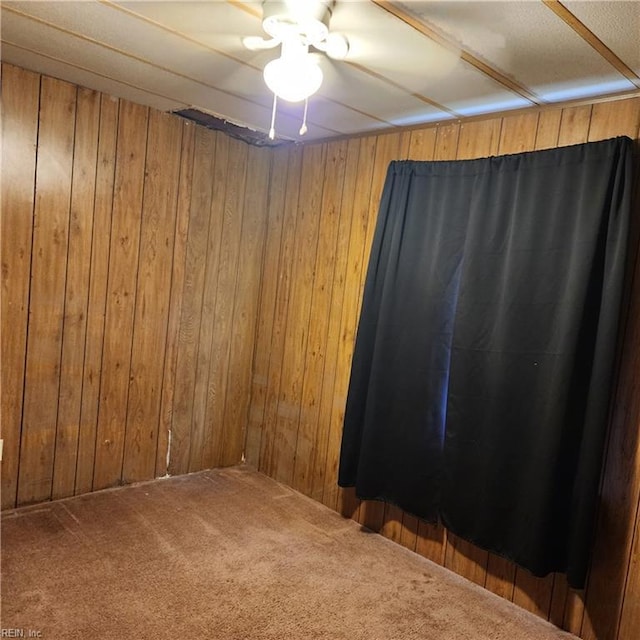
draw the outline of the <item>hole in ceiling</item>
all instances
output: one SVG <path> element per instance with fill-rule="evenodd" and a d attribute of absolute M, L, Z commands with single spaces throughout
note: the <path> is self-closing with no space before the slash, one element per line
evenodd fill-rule
<path fill-rule="evenodd" d="M 286 144 L 292 144 L 293 140 L 279 139 L 271 140 L 266 133 L 260 132 L 225 120 L 194 108 L 173 111 L 172 113 L 213 130 L 221 131 L 234 138 L 255 146 L 278 146 Z"/>

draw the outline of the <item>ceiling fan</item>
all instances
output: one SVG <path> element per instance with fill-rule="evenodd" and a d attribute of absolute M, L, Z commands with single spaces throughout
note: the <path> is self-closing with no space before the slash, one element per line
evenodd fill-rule
<path fill-rule="evenodd" d="M 243 45 L 250 50 L 260 50 L 281 47 L 280 57 L 269 62 L 264 68 L 263 76 L 266 84 L 274 95 L 269 138 L 275 139 L 275 121 L 278 98 L 290 102 L 305 102 L 304 112 L 300 135 L 304 135 L 307 130 L 306 122 L 308 98 L 319 90 L 323 80 L 323 75 L 317 59 L 309 49 L 321 52 L 336 60 L 344 59 L 349 51 L 348 41 L 342 34 L 329 32 L 329 23 L 336 0 L 262 0 L 263 16 L 262 26 L 268 37 L 252 36 L 243 38 Z"/>

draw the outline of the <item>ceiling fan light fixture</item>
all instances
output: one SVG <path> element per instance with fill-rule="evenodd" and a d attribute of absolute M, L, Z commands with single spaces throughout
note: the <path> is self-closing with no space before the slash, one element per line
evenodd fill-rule
<path fill-rule="evenodd" d="M 318 91 L 323 81 L 322 71 L 316 62 L 308 55 L 308 46 L 295 39 L 290 39 L 282 43 L 282 50 L 280 58 L 273 60 L 266 65 L 263 72 L 264 79 L 267 86 L 277 97 L 289 102 L 299 102 L 309 97 Z"/>

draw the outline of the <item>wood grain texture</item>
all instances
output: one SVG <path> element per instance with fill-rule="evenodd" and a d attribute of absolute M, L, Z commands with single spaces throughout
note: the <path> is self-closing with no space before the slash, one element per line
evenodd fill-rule
<path fill-rule="evenodd" d="M 174 394 L 176 382 L 176 367 L 184 280 L 185 258 L 187 243 L 193 171 L 196 127 L 188 123 L 182 123 L 182 145 L 180 151 L 180 174 L 179 178 L 171 278 L 171 289 L 163 374 L 160 419 L 156 457 L 155 477 L 164 477 L 168 470 L 168 456 L 170 456 L 171 430 Z"/>
<path fill-rule="evenodd" d="M 75 483 L 75 494 L 81 494 L 92 490 L 96 448 L 96 439 L 103 351 L 104 323 L 107 304 L 106 296 L 108 279 L 113 195 L 119 107 L 119 101 L 102 95 L 101 100 L 98 140 L 98 160 L 93 211 L 93 232 L 88 290 L 87 322 L 84 351 L 80 424 Z"/>
<path fill-rule="evenodd" d="M 335 376 L 334 381 L 325 381 L 324 385 L 333 383 L 333 399 L 328 418 L 328 432 L 324 471 L 317 467 L 316 471 L 318 482 L 322 484 L 322 502 L 337 510 L 339 498 L 341 502 L 343 497 L 336 484 L 337 478 L 342 427 L 352 358 L 361 301 L 364 272 L 366 268 L 363 257 L 368 225 L 370 221 L 369 201 L 368 196 L 372 181 L 377 142 L 377 137 L 367 137 L 360 140 L 357 150 L 351 145 L 352 162 L 357 162 L 356 174 L 357 178 L 352 191 L 345 191 L 346 196 L 343 203 L 352 218 L 347 257 L 344 291 L 340 322 L 338 349 Z M 357 508 L 352 511 L 358 513 L 359 503 Z"/>
<path fill-rule="evenodd" d="M 324 181 L 322 168 L 325 161 L 326 149 L 325 145 L 314 145 L 305 148 L 303 152 L 296 225 L 296 242 L 293 250 L 291 283 L 286 320 L 286 334 L 281 369 L 280 392 L 278 396 L 277 422 L 275 440 L 274 477 L 290 484 L 293 480 L 297 434 L 300 415 L 306 350 L 309 333 L 308 329 L 313 295 L 314 274 L 318 242 L 319 216 Z"/>
<path fill-rule="evenodd" d="M 207 248 L 209 233 L 213 166 L 214 166 L 216 134 L 200 128 L 196 130 L 188 230 L 182 291 L 182 297 L 171 427 L 171 455 L 168 471 L 171 475 L 188 472 L 191 448 L 192 425 L 197 364 L 205 280 Z"/>
<path fill-rule="evenodd" d="M 8 65 L 2 65 L 2 119 L 1 266 L 1 350 L 0 385 L 1 389 L 0 424 L 3 441 L 1 508 L 10 508 L 16 505 L 22 416 L 32 245 L 34 197 L 34 179 L 36 168 L 36 157 L 40 92 L 40 76 Z"/>
<path fill-rule="evenodd" d="M 4 508 L 165 475 L 168 470 L 199 470 L 206 464 L 236 464 L 242 457 L 257 317 L 272 151 L 256 149 L 173 116 L 6 65 L 3 69 L 2 296 L 2 429 L 5 442 L 2 483 Z M 221 386 L 215 391 L 226 400 L 215 420 L 207 411 L 211 362 Z M 203 393 L 194 412 L 195 387 Z M 11 380 L 5 376 L 6 365 L 11 366 Z M 219 360 L 212 346 L 219 345 Z"/>
<path fill-rule="evenodd" d="M 259 470 L 273 476 L 277 459 L 276 445 L 283 358 L 285 344 L 287 340 L 287 315 L 293 271 L 293 255 L 296 238 L 298 199 L 300 187 L 302 163 L 302 149 L 296 148 L 290 152 L 288 168 L 283 197 L 283 230 L 280 242 L 280 252 L 276 273 L 264 273 L 263 280 L 275 277 L 277 282 L 276 298 L 270 343 L 265 345 L 270 352 L 267 379 L 267 386 L 263 422 L 263 434 L 261 439 L 260 460 Z"/>
<path fill-rule="evenodd" d="M 343 341 L 342 328 L 344 311 L 349 305 L 347 286 L 349 281 L 350 251 L 352 245 L 353 209 L 354 195 L 358 177 L 358 165 L 360 153 L 360 140 L 350 140 L 345 151 L 346 155 L 343 166 L 344 178 L 339 206 L 340 213 L 334 271 L 325 360 L 321 381 L 321 392 L 318 412 L 316 437 L 313 445 L 313 460 L 310 472 L 309 495 L 318 500 L 322 500 L 325 484 L 328 448 L 331 431 L 332 418 L 336 404 L 341 408 L 342 398 L 336 396 L 336 380 L 340 367 L 340 347 Z"/>
<path fill-rule="evenodd" d="M 223 419 L 223 441 L 219 459 L 222 466 L 236 465 L 242 461 L 246 437 L 252 372 L 247 364 L 252 362 L 255 342 L 261 271 L 266 228 L 266 211 L 268 200 L 268 191 L 271 163 L 271 155 L 267 149 L 250 148 L 248 152 L 248 165 L 252 167 L 252 173 L 246 180 L 244 197 L 242 227 L 237 260 L 237 274 L 233 299 L 233 308 L 229 340 L 230 353 L 226 379 L 227 395 Z"/>
<path fill-rule="evenodd" d="M 287 173 L 289 161 L 289 152 L 287 148 L 275 150 L 271 157 L 272 166 L 269 184 L 269 200 L 267 209 L 264 252 L 262 263 L 254 356 L 245 451 L 247 463 L 260 469 L 262 442 L 264 436 L 265 414 L 268 386 L 270 360 L 272 353 L 271 344 L 279 282 L 278 273 L 281 244 L 284 231 L 283 226 Z"/>
<path fill-rule="evenodd" d="M 125 434 L 137 283 L 137 272 L 140 238 L 149 109 L 126 102 L 121 102 L 118 125 L 118 142 L 116 158 L 107 297 L 103 347 L 102 370 L 107 374 L 101 377 L 93 490 L 118 485 L 121 479 Z"/>
<path fill-rule="evenodd" d="M 35 186 L 35 203 L 28 333 L 26 352 L 24 398 L 18 490 L 18 504 L 45 501 L 51 497 L 59 394 L 63 323 L 74 142 L 76 99 L 76 86 L 45 77 L 41 84 L 37 162 Z"/>
<path fill-rule="evenodd" d="M 133 333 L 122 478 L 125 483 L 140 481 L 154 476 L 155 468 L 164 362 L 160 355 L 165 350 L 170 294 L 171 271 L 173 256 L 180 155 L 174 152 L 181 147 L 182 124 L 175 119 L 155 111 L 150 113 L 147 144 L 147 158 L 145 174 L 139 254 L 137 269 L 137 289 L 133 325 Z"/>
<path fill-rule="evenodd" d="M 211 438 L 211 444 L 205 445 L 205 451 L 211 451 L 208 466 L 229 465 L 228 461 L 233 455 L 225 456 L 223 452 L 225 433 L 224 415 L 227 402 L 232 339 L 234 303 L 237 291 L 239 263 L 241 250 L 240 245 L 242 237 L 244 195 L 247 178 L 247 145 L 238 141 L 231 141 L 229 147 L 228 166 L 227 171 L 228 181 L 224 202 L 222 224 L 220 235 L 220 255 L 216 286 L 217 293 L 213 318 L 206 319 L 213 324 L 214 330 L 211 352 L 206 413 L 207 433 Z M 240 460 L 240 455 L 233 461 L 237 464 Z M 240 430 L 244 436 L 244 424 Z"/>
<path fill-rule="evenodd" d="M 637 544 L 633 538 L 640 488 L 636 417 L 638 375 L 639 342 L 633 335 L 626 340 L 626 377 L 617 394 L 622 399 L 614 415 L 614 432 L 603 485 L 616 497 L 616 507 L 601 518 L 596 554 L 590 580 L 593 602 L 584 608 L 584 593 L 568 589 L 564 575 L 535 578 L 506 559 L 490 554 L 449 534 L 442 526 L 426 523 L 381 502 L 357 500 L 352 490 L 341 490 L 335 485 L 349 374 L 365 273 L 386 166 L 392 159 L 445 160 L 524 152 L 622 135 L 638 138 L 639 103 L 636 99 L 568 109 L 548 109 L 530 113 L 416 129 L 409 134 L 384 134 L 349 141 L 348 162 L 359 145 L 356 175 L 349 197 L 342 200 L 339 223 L 341 227 L 351 218 L 344 284 L 340 281 L 340 269 L 334 271 L 334 286 L 344 288 L 335 367 L 326 361 L 321 373 L 315 362 L 302 374 L 319 380 L 323 395 L 333 388 L 334 407 L 328 416 L 321 407 L 317 427 L 307 429 L 304 417 L 315 399 L 312 388 L 290 397 L 286 407 L 275 405 L 281 370 L 292 368 L 286 339 L 300 346 L 299 339 L 314 335 L 313 348 L 306 348 L 306 355 L 332 352 L 335 332 L 328 328 L 324 344 L 316 339 L 325 330 L 325 306 L 317 319 L 314 314 L 287 314 L 290 299 L 286 281 L 281 287 L 279 278 L 295 271 L 277 272 L 273 266 L 276 248 L 268 249 L 262 286 L 276 300 L 262 301 L 259 314 L 266 313 L 263 325 L 271 327 L 272 344 L 264 337 L 256 352 L 256 362 L 265 362 L 274 343 L 278 353 L 270 362 L 268 378 L 262 372 L 254 381 L 256 416 L 264 416 L 262 433 L 258 435 L 259 419 L 252 416 L 253 439 L 260 440 L 262 453 L 273 451 L 273 421 L 278 409 L 294 417 L 279 423 L 281 441 L 294 436 L 305 445 L 279 449 L 279 465 L 306 469 L 294 482 L 307 492 L 307 480 L 299 481 L 310 467 L 312 476 L 310 495 L 369 528 L 380 532 L 438 563 L 443 564 L 517 604 L 572 631 L 591 637 L 631 640 L 630 632 L 640 621 L 633 599 L 639 588 L 633 550 Z M 290 245 L 300 242 L 313 247 L 312 239 L 299 235 L 291 199 L 283 208 L 292 221 L 291 225 L 277 218 L 277 245 L 292 259 Z M 322 224 L 317 229 L 317 264 L 321 264 L 323 252 L 329 252 Z M 317 159 L 316 173 L 325 179 L 323 190 L 330 189 L 326 162 Z M 259 468 L 268 474 L 276 474 L 268 456 L 260 458 Z M 287 189 L 306 202 L 305 190 L 288 182 Z M 594 635 L 589 635 L 592 615 L 600 618 Z M 618 551 L 612 551 L 609 535 L 621 544 Z M 327 157 L 331 157 L 336 143 L 326 143 Z M 313 468 L 301 456 L 315 456 Z M 296 414 L 301 416 L 302 431 L 297 432 Z M 615 559 L 615 567 L 606 561 L 611 554 Z M 320 472 L 317 459 L 325 460 Z M 283 463 L 281 456 L 289 456 L 289 463 Z"/>
<path fill-rule="evenodd" d="M 59 396 L 52 496 L 54 498 L 66 497 L 74 494 L 82 396 L 82 377 L 84 362 L 84 350 L 87 322 L 88 288 L 93 228 L 93 210 L 95 194 L 100 106 L 100 95 L 96 92 L 79 88 L 77 98 L 71 203 L 68 248 Z"/>
<path fill-rule="evenodd" d="M 215 436 L 206 428 L 210 386 L 215 399 L 220 392 L 220 385 L 215 376 L 225 372 L 212 365 L 213 360 L 220 356 L 220 341 L 224 339 L 215 328 L 214 318 L 218 296 L 218 274 L 221 267 L 222 235 L 225 219 L 227 186 L 229 175 L 229 140 L 224 136 L 216 133 L 213 160 L 210 205 L 208 220 L 207 242 L 202 246 L 204 252 L 202 270 L 204 280 L 200 315 L 201 319 L 197 344 L 197 352 L 193 384 L 194 384 L 189 465 L 190 471 L 200 468 L 209 460 L 208 466 L 213 466 L 213 441 L 220 442 L 222 437 L 220 420 L 215 420 L 216 430 Z M 223 333 L 226 327 L 220 327 Z M 214 335 L 217 339 L 214 343 Z M 214 377 L 210 379 L 212 372 Z"/>
<path fill-rule="evenodd" d="M 332 146 L 332 150 L 326 155 L 324 169 L 325 181 L 319 212 L 319 225 L 315 267 L 313 273 L 312 296 L 308 327 L 308 333 L 303 371 L 300 413 L 295 445 L 295 460 L 292 482 L 293 487 L 307 495 L 312 492 L 315 449 L 323 445 L 318 439 L 318 422 L 325 374 L 330 375 L 326 367 L 328 358 L 335 353 L 334 345 L 336 341 L 335 330 L 329 336 L 329 326 L 334 288 L 338 297 L 344 280 L 343 267 L 345 251 L 348 241 L 348 232 L 342 226 L 341 207 L 347 144 L 343 142 Z M 339 254 L 340 264 L 336 264 Z M 334 325 L 337 317 L 334 313 Z"/>
<path fill-rule="evenodd" d="M 320 144 L 260 150 L 145 108 L 3 65 L 2 300 L 2 345 L 2 423 L 5 459 L 2 464 L 2 505 L 8 507 L 167 473 L 181 473 L 208 465 L 236 463 L 243 452 L 262 471 L 298 487 L 318 500 L 434 561 L 447 566 L 586 639 L 633 640 L 640 623 L 639 509 L 640 493 L 640 271 L 633 280 L 603 476 L 594 554 L 586 592 L 571 591 L 561 575 L 535 579 L 509 562 L 452 537 L 439 525 L 428 524 L 385 503 L 360 502 L 352 490 L 339 490 L 336 484 L 343 417 L 367 263 L 388 162 L 400 159 L 443 160 L 527 151 L 625 135 L 640 139 L 640 98 L 462 122 Z"/>

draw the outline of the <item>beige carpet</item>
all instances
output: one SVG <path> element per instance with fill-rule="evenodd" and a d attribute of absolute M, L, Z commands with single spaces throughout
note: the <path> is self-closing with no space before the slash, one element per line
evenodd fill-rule
<path fill-rule="evenodd" d="M 293 639 L 378 640 L 552 640 L 571 636 L 467 581 L 377 535 L 364 532 L 359 525 L 245 467 L 200 473 L 102 492 L 5 513 L 2 520 L 2 628 L 40 631 L 42 639 L 183 639 L 284 640 Z"/>

